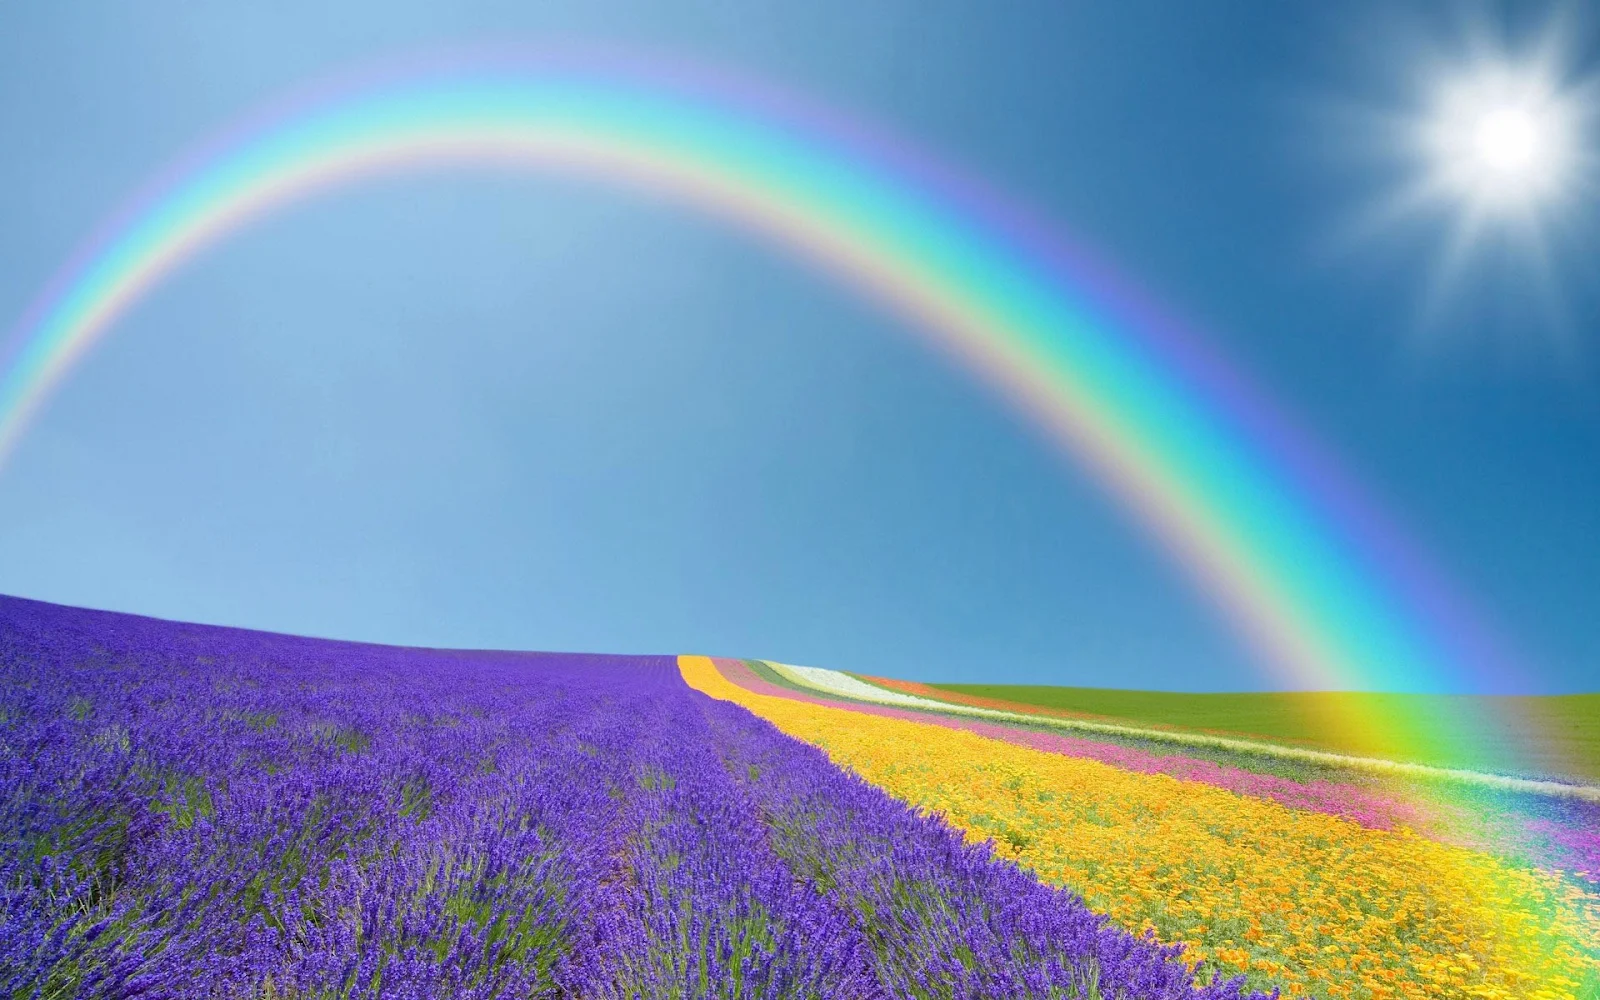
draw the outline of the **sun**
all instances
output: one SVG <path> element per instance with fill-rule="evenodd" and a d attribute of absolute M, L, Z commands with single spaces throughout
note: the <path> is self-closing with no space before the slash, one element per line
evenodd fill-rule
<path fill-rule="evenodd" d="M 1533 114 L 1522 108 L 1498 108 L 1481 116 L 1474 131 L 1475 149 L 1480 163 L 1488 170 L 1512 183 L 1520 181 L 1521 177 L 1537 171 L 1546 154 L 1549 143 L 1547 126 Z"/>
<path fill-rule="evenodd" d="M 1425 183 L 1440 199 L 1451 199 L 1467 212 L 1505 216 L 1514 213 L 1524 216 L 1566 199 L 1575 192 L 1574 170 L 1584 108 L 1576 95 L 1565 93 L 1546 66 L 1536 62 L 1522 67 L 1504 62 L 1457 70 L 1436 80 L 1415 136 Z"/>
<path fill-rule="evenodd" d="M 1563 285 L 1570 280 L 1585 281 L 1583 263 L 1593 257 L 1600 190 L 1600 160 L 1595 151 L 1596 122 L 1600 120 L 1600 78 L 1575 55 L 1586 32 L 1573 18 L 1553 17 L 1541 25 L 1528 23 L 1515 39 L 1500 25 L 1482 18 L 1463 25 L 1452 43 L 1444 34 L 1398 32 L 1383 54 L 1392 85 L 1380 84 L 1361 101 L 1337 104 L 1329 138 L 1341 156 L 1352 153 L 1375 171 L 1363 206 L 1352 212 L 1338 236 L 1342 248 L 1378 260 L 1388 248 L 1430 247 L 1431 257 L 1417 278 L 1416 343 L 1432 348 L 1446 332 L 1467 336 L 1503 328 L 1516 343 L 1549 343 L 1566 352 L 1579 325 L 1567 311 Z"/>

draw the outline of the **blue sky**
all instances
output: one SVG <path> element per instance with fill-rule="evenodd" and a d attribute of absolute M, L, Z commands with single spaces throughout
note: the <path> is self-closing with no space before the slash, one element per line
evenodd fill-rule
<path fill-rule="evenodd" d="M 916 678 L 1238 690 L 1270 683 L 1204 598 L 1089 480 L 1011 409 L 850 291 L 714 220 L 607 188 L 547 177 L 442 174 L 387 178 L 289 207 L 225 242 L 143 300 L 55 397 L 0 477 L 0 592 L 186 619 L 400 643 L 750 655 Z M 764 78 L 895 132 L 989 182 L 1090 247 L 1217 344 L 1365 482 L 1535 668 L 1528 690 L 1600 689 L 1600 322 L 1600 294 L 1579 268 L 1597 208 L 1579 202 L 1554 260 L 1565 318 L 1546 316 L 1513 254 L 1487 254 L 1438 318 L 1420 324 L 1418 305 L 1444 222 L 1417 219 L 1350 247 L 1337 238 L 1395 178 L 1349 154 L 1361 141 L 1334 105 L 1398 106 L 1411 99 L 1425 50 L 1452 51 L 1458 20 L 1426 7 L 1227 4 L 570 2 L 148 3 L 11 3 L 0 19 L 0 315 L 13 318 L 103 216 L 180 150 L 282 92 L 372 60 L 474 42 L 575 40 L 639 48 Z M 1600 25 L 1578 18 L 1570 35 L 1578 68 L 1594 57 Z"/>

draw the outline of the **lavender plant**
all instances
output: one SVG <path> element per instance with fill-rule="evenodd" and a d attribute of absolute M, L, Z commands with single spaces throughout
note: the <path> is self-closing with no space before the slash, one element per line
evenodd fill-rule
<path fill-rule="evenodd" d="M 409 997 L 739 998 L 1038 998 L 1243 1000 L 1239 984 L 1194 984 L 1175 951 L 1111 928 L 1072 894 L 1045 886 L 934 818 L 919 815 L 740 709 L 688 690 L 670 658 L 455 652 L 382 647 L 179 624 L 0 597 L 0 997 Z"/>

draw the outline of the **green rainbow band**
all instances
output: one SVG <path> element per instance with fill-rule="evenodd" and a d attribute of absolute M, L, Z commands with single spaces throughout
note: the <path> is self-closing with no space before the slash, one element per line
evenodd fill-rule
<path fill-rule="evenodd" d="M 617 76 L 536 67 L 420 77 L 329 99 L 227 145 L 161 190 L 33 312 L 0 369 L 0 456 L 17 442 L 50 390 L 135 301 L 184 261 L 264 212 L 321 189 L 383 171 L 460 163 L 562 170 L 639 187 L 705 210 L 771 237 L 884 304 L 1035 418 L 1136 514 L 1259 651 L 1281 681 L 1318 688 L 1450 689 L 1460 670 L 1387 584 L 1351 554 L 1348 540 L 1203 396 L 1132 331 L 960 205 L 839 139 L 698 91 Z M 1408 730 L 1432 740 L 1443 720 L 1364 718 L 1341 724 Z"/>

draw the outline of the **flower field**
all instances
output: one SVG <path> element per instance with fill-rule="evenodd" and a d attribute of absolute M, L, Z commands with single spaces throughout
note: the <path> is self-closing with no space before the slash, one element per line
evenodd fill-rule
<path fill-rule="evenodd" d="M 902 709 L 836 703 L 766 685 L 740 662 L 684 657 L 681 668 L 692 687 L 746 706 L 787 733 L 826 749 L 832 759 L 898 796 L 948 820 L 1054 883 L 1072 887 L 1126 928 L 1151 930 L 1163 941 L 1188 943 L 1187 956 L 1218 972 L 1248 973 L 1254 983 L 1282 985 L 1291 996 L 1367 997 L 1590 997 L 1600 992 L 1600 898 L 1584 878 L 1510 863 L 1494 855 L 1438 842 L 1399 825 L 1391 829 L 1209 783 L 1029 746 L 974 731 L 975 723 L 919 719 Z M 839 694 L 871 695 L 839 681 Z"/>
<path fill-rule="evenodd" d="M 1240 985 L 1194 979 L 1175 949 L 1137 938 L 1089 909 L 1075 892 L 1046 885 L 936 817 L 914 810 L 741 708 L 686 687 L 672 658 L 438 652 L 358 645 L 169 623 L 0 598 L 0 997 L 614 997 L 1195 998 L 1241 1000 Z"/>
<path fill-rule="evenodd" d="M 1561 794 L 1531 795 L 1504 791 L 1495 775 L 1467 775 L 1474 782 L 1429 781 L 1398 785 L 1388 765 L 1362 760 L 1353 769 L 1307 767 L 1301 747 L 1250 747 L 1271 753 L 1221 754 L 1215 759 L 1191 757 L 1218 744 L 1207 735 L 1180 731 L 1151 732 L 1098 721 L 1089 724 L 1103 734 L 1125 736 L 1154 735 L 1156 740 L 1134 740 L 1134 745 L 1067 735 L 1084 724 L 1047 717 L 1035 718 L 1000 709 L 986 699 L 962 698 L 954 704 L 929 699 L 927 686 L 880 679 L 871 684 L 837 671 L 749 661 L 722 661 L 722 671 L 750 690 L 881 715 L 950 726 L 1042 750 L 1101 761 L 1125 770 L 1165 774 L 1344 818 L 1374 829 L 1405 828 L 1443 842 L 1495 854 L 1521 865 L 1554 870 L 1600 886 L 1600 788 L 1560 785 Z M 757 671 L 778 683 L 764 682 Z"/>
<path fill-rule="evenodd" d="M 1371 787 L 1247 772 L 1213 761 L 924 710 L 843 674 L 697 657 L 625 657 L 401 649 L 187 625 L 0 598 L 0 998 L 130 997 L 1043 998 L 1054 1000 L 1248 1000 L 1281 991 L 1288 997 L 1595 997 L 1600 979 L 1600 898 L 1578 864 L 1594 831 L 1564 814 L 1544 820 L 1552 864 L 1464 846 L 1423 825 L 1454 823 L 1441 804 L 1385 797 Z"/>

